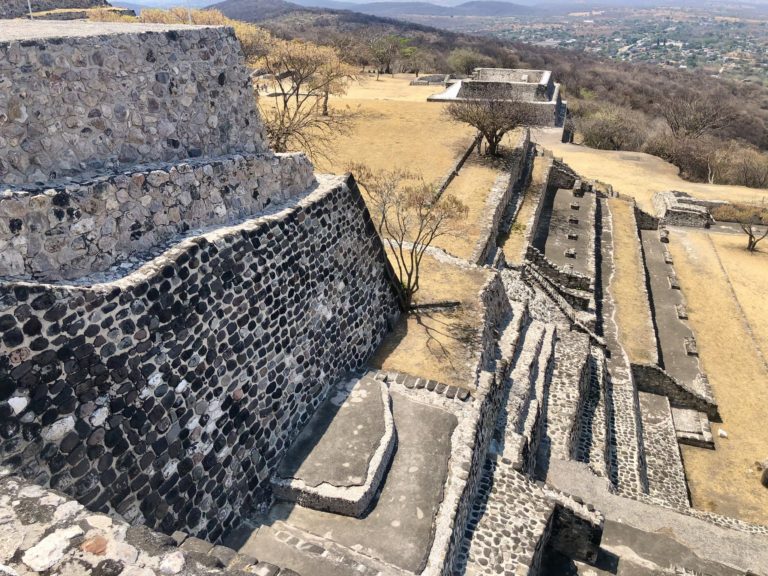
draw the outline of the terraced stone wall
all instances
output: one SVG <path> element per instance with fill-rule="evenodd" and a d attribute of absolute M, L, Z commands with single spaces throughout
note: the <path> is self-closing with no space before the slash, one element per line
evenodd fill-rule
<path fill-rule="evenodd" d="M 113 282 L 83 287 L 2 281 L 0 291 L 0 463 L 36 483 L 62 491 L 94 511 L 115 511 L 131 523 L 142 522 L 166 532 L 181 530 L 214 542 L 253 506 L 268 497 L 269 478 L 285 450 L 333 383 L 347 371 L 361 367 L 399 313 L 394 276 L 354 180 L 328 177 L 296 205 L 274 214 L 184 240 L 130 275 Z"/>
<path fill-rule="evenodd" d="M 128 171 L 65 185 L 32 187 L 0 194 L 0 276 L 52 281 L 77 278 L 104 270 L 131 255 L 151 248 L 177 235 L 199 227 L 228 224 L 289 200 L 303 192 L 314 182 L 312 166 L 303 154 L 236 154 L 236 155 L 149 166 L 137 166 Z"/>
<path fill-rule="evenodd" d="M 31 0 L 32 12 L 39 12 L 51 10 L 77 8 L 92 8 L 104 6 L 108 6 L 107 0 Z M 26 17 L 29 13 L 29 8 L 27 0 L 3 0 L 0 4 L 0 19 Z"/>
<path fill-rule="evenodd" d="M 215 27 L 175 30 L 159 25 L 132 28 L 125 24 L 116 35 L 105 23 L 103 35 L 93 35 L 92 27 L 79 36 L 43 37 L 31 27 L 28 39 L 3 41 L 0 33 L 0 184 L 20 185 L 125 168 L 142 163 L 265 151 L 263 128 L 255 109 L 254 97 L 241 49 L 231 28 Z"/>
<path fill-rule="evenodd" d="M 530 130 L 526 129 L 513 152 L 503 173 L 497 178 L 486 200 L 483 219 L 480 225 L 481 230 L 478 241 L 470 261 L 483 266 L 496 252 L 500 226 L 506 210 L 514 195 L 522 192 L 527 183 L 532 167 Z"/>

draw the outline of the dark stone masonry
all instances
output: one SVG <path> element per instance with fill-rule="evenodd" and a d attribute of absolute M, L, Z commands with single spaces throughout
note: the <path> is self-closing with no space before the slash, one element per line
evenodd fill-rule
<path fill-rule="evenodd" d="M 39 482 L 71 494 L 95 511 L 114 510 L 130 521 L 141 519 L 165 532 L 180 529 L 215 541 L 244 508 L 264 498 L 269 477 L 288 444 L 336 379 L 363 364 L 398 313 L 396 294 L 387 276 L 383 250 L 355 184 L 338 179 L 333 187 L 314 193 L 294 207 L 222 232 L 190 239 L 119 282 L 80 288 L 5 282 L 0 289 L 0 330 L 4 347 L 0 362 L 0 412 L 3 461 Z"/>
<path fill-rule="evenodd" d="M 127 30 L 114 24 L 95 27 L 80 24 L 83 29 L 77 37 L 51 22 L 39 23 L 21 22 L 11 25 L 3 24 L 0 38 L 0 183 L 20 185 L 125 168 L 141 163 L 266 151 L 262 126 L 254 107 L 252 92 L 239 43 L 230 28 L 193 28 L 181 32 L 162 25 L 144 25 Z M 11 86 L 25 86 L 23 92 Z M 71 31 L 79 26 L 67 24 Z"/>

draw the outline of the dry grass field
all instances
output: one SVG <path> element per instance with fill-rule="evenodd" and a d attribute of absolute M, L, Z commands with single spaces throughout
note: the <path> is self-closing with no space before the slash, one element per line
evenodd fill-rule
<path fill-rule="evenodd" d="M 608 202 L 613 224 L 613 241 L 615 270 L 610 289 L 616 304 L 616 318 L 619 329 L 619 337 L 632 363 L 656 363 L 656 347 L 651 316 L 647 296 L 643 289 L 645 285 L 645 279 L 639 243 L 637 236 L 632 204 L 612 197 Z"/>
<path fill-rule="evenodd" d="M 426 102 L 427 96 L 438 91 L 435 87 L 409 86 L 412 75 L 395 75 L 395 77 L 381 76 L 380 81 L 367 77 L 351 85 L 346 95 L 331 102 L 336 106 L 347 106 L 359 113 L 350 131 L 336 139 L 333 149 L 329 151 L 330 161 L 320 159 L 316 162 L 318 170 L 339 173 L 346 172 L 352 162 L 364 163 L 374 169 L 401 168 L 421 173 L 426 180 L 441 180 L 450 169 L 456 158 L 470 142 L 475 133 L 471 127 L 450 121 L 443 113 L 443 105 Z"/>
<path fill-rule="evenodd" d="M 768 434 L 765 423 L 765 408 L 768 404 L 768 368 L 764 361 L 768 337 L 768 252 L 749 254 L 744 249 L 744 236 L 703 232 L 692 229 L 672 231 L 670 246 L 679 280 L 688 305 L 689 320 L 696 336 L 703 369 L 708 375 L 720 408 L 723 424 L 714 424 L 716 451 L 711 451 L 683 446 L 683 454 L 694 505 L 699 508 L 768 525 L 768 491 L 761 486 L 754 462 L 768 457 Z M 718 438 L 717 428 L 726 430 L 729 438 Z"/>
<path fill-rule="evenodd" d="M 501 166 L 496 162 L 481 157 L 475 153 L 465 164 L 458 175 L 449 186 L 448 192 L 460 199 L 468 208 L 467 218 L 458 234 L 439 238 L 434 245 L 441 248 L 450 254 L 469 261 L 479 240 L 481 230 L 479 224 L 484 216 L 486 200 L 496 179 L 500 175 Z"/>
<path fill-rule="evenodd" d="M 747 203 L 753 203 L 763 198 L 768 199 L 768 191 L 736 186 L 713 185 L 688 182 L 679 177 L 677 167 L 657 157 L 642 153 L 598 150 L 571 144 L 564 144 L 559 141 L 559 135 L 550 130 L 539 130 L 534 133 L 535 140 L 546 148 L 552 150 L 555 156 L 563 159 L 568 165 L 585 178 L 598 180 L 612 185 L 616 191 L 634 197 L 637 201 L 639 206 L 650 213 L 654 212 L 651 200 L 654 194 L 662 191 L 677 190 L 687 192 L 696 197 L 704 199 L 719 199 Z"/>
<path fill-rule="evenodd" d="M 462 305 L 455 310 L 437 311 L 427 311 L 403 315 L 393 331 L 389 334 L 371 360 L 372 365 L 379 368 L 399 371 L 470 389 L 474 378 L 471 368 L 473 342 L 477 336 L 481 321 L 480 309 L 477 295 L 491 274 L 483 269 L 467 269 L 437 261 L 429 256 L 425 256 L 422 266 L 423 272 L 420 291 L 416 295 L 416 302 L 459 301 Z"/>
<path fill-rule="evenodd" d="M 420 173 L 429 181 L 439 181 L 445 176 L 474 136 L 474 129 L 450 121 L 443 113 L 442 104 L 426 102 L 427 96 L 439 91 L 439 87 L 410 86 L 413 75 L 382 76 L 377 80 L 367 77 L 351 86 L 347 94 L 333 102 L 333 106 L 348 106 L 360 113 L 349 133 L 337 138 L 329 161 L 317 161 L 318 170 L 340 173 L 346 171 L 352 162 L 364 163 L 375 169 L 400 168 Z M 412 374 L 467 388 L 471 386 L 474 376 L 470 369 L 473 341 L 476 337 L 481 318 L 477 295 L 489 276 L 487 271 L 467 269 L 440 262 L 426 255 L 422 265 L 421 288 L 414 299 L 418 302 L 461 301 L 461 306 L 454 310 L 428 311 L 404 315 L 371 360 L 373 366 Z M 495 164 L 473 156 L 448 189 L 468 206 L 468 215 L 458 234 L 441 238 L 434 244 L 452 255 L 466 259 L 471 256 L 479 236 L 479 222 L 483 215 L 485 202 L 500 169 Z"/>

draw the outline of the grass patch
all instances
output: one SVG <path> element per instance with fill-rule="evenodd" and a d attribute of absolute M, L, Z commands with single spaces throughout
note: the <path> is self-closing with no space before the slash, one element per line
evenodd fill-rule
<path fill-rule="evenodd" d="M 636 363 L 656 363 L 656 346 L 648 300 L 645 290 L 645 276 L 635 224 L 633 207 L 630 203 L 617 199 L 609 199 L 608 202 L 613 220 L 614 276 L 609 289 L 616 303 L 616 319 L 619 330 L 619 338 L 631 362 Z"/>
<path fill-rule="evenodd" d="M 722 200 L 750 204 L 758 203 L 762 200 L 768 201 L 768 192 L 740 186 L 714 185 L 688 182 L 680 178 L 677 167 L 657 157 L 645 153 L 601 150 L 560 142 L 561 134 L 551 130 L 537 130 L 532 132 L 532 138 L 559 157 L 585 179 L 595 179 L 612 184 L 616 191 L 635 198 L 642 209 L 651 213 L 656 213 L 652 204 L 652 198 L 655 193 L 672 190 L 684 191 L 697 198 L 715 200 Z"/>
<path fill-rule="evenodd" d="M 427 311 L 402 315 L 394 330 L 389 333 L 370 361 L 371 365 L 381 369 L 398 371 L 435 380 L 467 389 L 473 389 L 474 377 L 471 367 L 482 320 L 480 305 L 477 296 L 491 273 L 482 269 L 470 269 L 439 262 L 427 254 L 422 263 L 423 271 L 422 286 L 416 297 L 417 303 L 425 303 L 445 301 L 459 301 L 462 305 L 458 309 Z"/>
<path fill-rule="evenodd" d="M 672 231 L 670 246 L 680 283 L 687 300 L 689 320 L 695 333 L 703 370 L 708 374 L 724 423 L 714 425 L 716 451 L 711 451 L 682 446 L 684 460 L 694 505 L 699 508 L 757 523 L 768 524 L 768 490 L 761 486 L 754 462 L 765 458 L 768 453 L 768 436 L 765 429 L 765 408 L 768 404 L 768 372 L 759 352 L 768 346 L 768 311 L 764 304 L 768 295 L 768 252 L 747 253 L 741 236 L 702 232 L 691 229 Z M 716 431 L 720 426 L 730 434 L 727 439 L 719 438 Z"/>

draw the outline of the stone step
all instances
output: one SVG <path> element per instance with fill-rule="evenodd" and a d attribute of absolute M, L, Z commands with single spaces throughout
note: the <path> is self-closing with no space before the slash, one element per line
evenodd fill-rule
<path fill-rule="evenodd" d="M 472 510 L 454 574 L 465 574 L 469 576 L 485 576 L 489 574 L 524 574 L 535 573 L 545 550 L 555 506 L 553 502 L 542 495 L 538 487 L 515 469 L 507 459 L 495 459 L 489 458 L 485 464 L 478 494 Z"/>
<path fill-rule="evenodd" d="M 679 443 L 710 449 L 715 449 L 714 441 L 708 416 L 704 413 L 696 410 L 672 407 L 671 411 L 677 439 Z"/>
<path fill-rule="evenodd" d="M 561 459 L 569 459 L 574 449 L 579 443 L 578 435 L 581 429 L 580 419 L 588 400 L 591 383 L 590 363 L 588 362 L 590 351 L 589 337 L 583 333 L 572 331 L 560 331 L 555 346 L 555 366 L 550 385 L 546 413 L 546 431 L 550 446 L 550 456 Z"/>
<path fill-rule="evenodd" d="M 596 475 L 613 480 L 613 462 L 608 458 L 609 450 L 609 434 L 610 430 L 606 416 L 606 398 L 609 393 L 606 372 L 604 352 L 597 347 L 593 347 L 590 352 L 589 363 L 589 385 L 578 421 L 578 433 L 571 451 L 571 457 L 578 461 L 586 463 Z"/>
<path fill-rule="evenodd" d="M 527 327 L 524 343 L 516 359 L 509 377 L 509 389 L 507 401 L 501 415 L 503 422 L 503 436 L 501 453 L 513 463 L 521 471 L 532 471 L 535 466 L 535 459 L 541 437 L 542 418 L 553 364 L 555 327 L 535 320 Z"/>
<path fill-rule="evenodd" d="M 314 535 L 280 521 L 264 524 L 255 529 L 241 549 L 240 554 L 259 553 L 261 561 L 279 564 L 302 575 L 323 576 L 368 576 L 397 575 L 405 573 L 326 539 Z"/>
<path fill-rule="evenodd" d="M 672 507 L 686 509 L 690 507 L 690 503 L 683 465 L 669 402 L 666 396 L 640 392 L 639 399 L 643 425 L 643 443 L 648 476 L 649 496 L 654 500 Z"/>
<path fill-rule="evenodd" d="M 335 385 L 285 455 L 271 481 L 275 496 L 318 510 L 359 517 L 368 510 L 378 490 L 395 451 L 396 437 L 388 384 L 367 374 L 362 377 L 354 377 Z"/>

